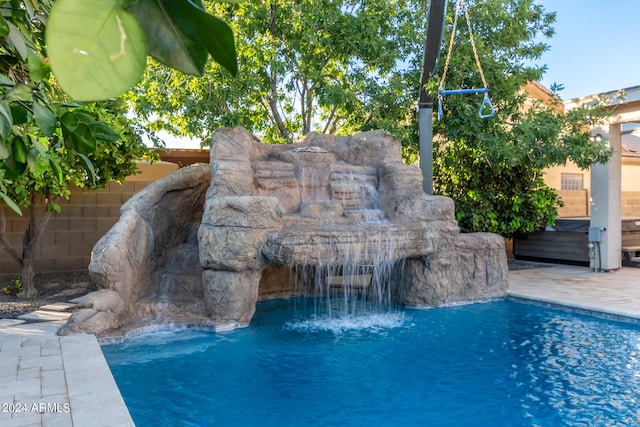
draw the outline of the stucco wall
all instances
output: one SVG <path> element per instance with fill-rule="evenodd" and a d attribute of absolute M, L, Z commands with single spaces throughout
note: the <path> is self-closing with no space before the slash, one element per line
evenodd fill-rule
<path fill-rule="evenodd" d="M 134 194 L 150 183 L 178 169 L 178 165 L 166 162 L 159 162 L 152 164 L 142 162 L 138 164 L 139 174 L 130 176 L 122 184 L 110 182 L 105 189 L 89 191 L 82 188 L 72 187 L 69 200 L 61 200 L 62 213 L 53 215 L 42 238 L 41 244 L 35 255 L 34 268 L 36 273 L 85 270 L 90 262 L 92 248 L 101 236 L 118 220 L 120 207 Z M 23 236 L 29 219 L 19 216 L 5 207 L 4 211 L 7 219 L 7 237 L 17 250 L 21 249 Z M 0 275 L 15 275 L 20 273 L 20 265 L 9 256 L 7 252 L 0 248 Z M 43 210 L 41 206 L 37 211 L 38 218 Z"/>

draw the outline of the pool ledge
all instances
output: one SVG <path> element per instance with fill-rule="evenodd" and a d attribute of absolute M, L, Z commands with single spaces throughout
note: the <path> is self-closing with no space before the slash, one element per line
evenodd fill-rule
<path fill-rule="evenodd" d="M 508 279 L 509 283 L 508 297 L 513 300 L 523 300 L 540 304 L 610 319 L 635 323 L 640 323 L 640 269 L 632 268 L 624 268 L 610 272 L 595 272 L 586 267 L 558 265 L 558 266 L 510 271 Z"/>
<path fill-rule="evenodd" d="M 96 427 L 135 426 L 95 337 L 86 333 L 61 337 L 56 335 L 57 330 L 64 324 L 64 320 L 31 323 L 0 322 L 0 367 L 0 426 L 71 426 L 78 427 L 89 426 Z"/>

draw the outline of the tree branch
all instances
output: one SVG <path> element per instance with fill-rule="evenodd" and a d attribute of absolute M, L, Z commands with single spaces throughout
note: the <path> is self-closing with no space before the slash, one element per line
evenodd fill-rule
<path fill-rule="evenodd" d="M 54 197 L 52 200 L 47 197 L 47 201 L 45 204 L 45 210 L 36 228 L 31 233 L 31 237 L 27 244 L 27 248 L 30 254 L 39 242 L 45 230 L 50 219 L 53 214 L 52 210 L 48 209 L 48 206 L 53 203 L 57 203 L 60 197 Z M 35 207 L 33 203 L 29 207 L 29 212 L 30 218 L 35 225 Z"/>
<path fill-rule="evenodd" d="M 292 142 L 291 137 L 284 124 L 284 122 L 278 108 L 277 77 L 276 73 L 272 67 L 270 67 L 270 86 L 271 92 L 269 98 L 269 106 L 277 127 L 282 137 L 288 142 Z M 271 4 L 270 11 L 270 22 L 269 29 L 271 37 L 275 40 L 276 36 L 275 16 L 278 6 L 275 2 Z"/>
<path fill-rule="evenodd" d="M 327 133 L 329 126 L 333 124 L 333 119 L 337 110 L 338 106 L 336 105 L 334 105 L 329 116 L 326 121 L 325 125 L 323 129 L 323 133 Z"/>

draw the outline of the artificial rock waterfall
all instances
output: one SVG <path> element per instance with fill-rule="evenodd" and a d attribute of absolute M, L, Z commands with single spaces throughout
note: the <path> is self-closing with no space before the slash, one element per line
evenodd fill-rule
<path fill-rule="evenodd" d="M 80 307 L 60 333 L 80 332 L 107 333 L 127 326 L 163 322 L 196 323 L 230 328 L 249 324 L 259 299 L 290 296 L 317 284 L 293 281 L 300 268 L 346 270 L 363 266 L 374 271 L 382 264 L 392 280 L 389 291 L 394 303 L 407 306 L 436 306 L 504 297 L 507 289 L 507 265 L 503 238 L 489 233 L 460 234 L 451 198 L 423 194 L 420 169 L 403 164 L 400 142 L 378 130 L 347 137 L 309 134 L 299 143 L 288 145 L 264 145 L 243 128 L 223 128 L 214 133 L 210 165 L 197 165 L 180 170 L 148 186 L 121 207 L 121 220 L 96 244 L 89 270 L 101 290 L 78 299 Z"/>

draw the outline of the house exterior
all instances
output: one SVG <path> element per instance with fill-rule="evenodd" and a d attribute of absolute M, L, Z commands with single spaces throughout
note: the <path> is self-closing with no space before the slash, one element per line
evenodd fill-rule
<path fill-rule="evenodd" d="M 589 248 L 588 262 L 597 271 L 608 271 L 620 268 L 624 256 L 633 264 L 640 256 L 640 92 L 640 85 L 615 91 L 588 96 L 564 102 L 562 106 L 566 111 L 604 97 L 611 114 L 604 122 L 591 129 L 592 138 L 606 141 L 613 152 L 611 159 L 605 164 L 595 164 L 588 170 L 582 170 L 573 164 L 547 169 L 544 174 L 545 183 L 557 191 L 565 205 L 559 212 L 560 219 L 583 217 L 586 222 L 583 239 L 584 246 Z M 533 98 L 547 102 L 554 95 L 540 85 L 533 84 L 533 90 L 528 91 Z M 518 248 L 514 245 L 516 256 Z"/>
<path fill-rule="evenodd" d="M 544 180 L 547 185 L 557 191 L 564 204 L 559 210 L 559 218 L 568 218 L 589 216 L 591 207 L 591 169 L 580 169 L 575 163 L 569 162 L 565 165 L 548 168 L 544 172 Z M 621 179 L 622 217 L 640 216 L 640 122 L 622 122 L 621 127 Z M 626 110 L 629 104 L 633 104 L 631 108 L 640 111 L 640 85 L 616 91 L 593 95 L 568 101 L 554 102 L 554 94 L 539 82 L 531 82 L 524 88 L 532 99 L 553 105 L 558 111 L 564 111 L 589 102 L 599 97 L 610 98 L 612 114 L 620 109 L 622 104 Z M 608 139 L 607 125 L 592 128 L 592 137 L 597 140 Z"/>

